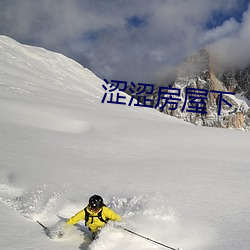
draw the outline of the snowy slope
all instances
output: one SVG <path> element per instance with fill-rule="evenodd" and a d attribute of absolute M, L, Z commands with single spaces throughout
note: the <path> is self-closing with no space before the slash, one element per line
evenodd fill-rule
<path fill-rule="evenodd" d="M 0 210 L 2 214 L 0 244 L 1 249 L 83 249 L 99 250 L 110 249 L 133 250 L 140 249 L 149 250 L 163 248 L 145 240 L 108 225 L 102 232 L 99 239 L 91 244 L 84 235 L 80 227 L 73 227 L 62 240 L 50 240 L 35 221 L 39 220 L 52 227 L 59 219 L 57 215 L 68 218 L 85 206 L 90 195 L 97 193 L 103 196 L 106 204 L 123 216 L 122 225 L 136 232 L 173 247 L 181 247 L 186 250 L 235 249 L 248 250 L 250 246 L 249 233 L 250 203 L 249 198 L 250 183 L 249 154 L 250 136 L 247 132 L 197 127 L 150 109 L 130 106 L 101 103 L 104 92 L 102 87 L 103 81 L 77 63 L 61 55 L 40 48 L 24 46 L 9 38 L 0 36 L 0 150 L 1 159 L 0 168 Z"/>

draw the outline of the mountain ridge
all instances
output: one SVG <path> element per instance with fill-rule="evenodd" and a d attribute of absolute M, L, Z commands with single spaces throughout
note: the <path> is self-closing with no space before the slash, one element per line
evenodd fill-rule
<path fill-rule="evenodd" d="M 239 129 L 248 130 L 250 127 L 250 109 L 248 105 L 250 102 L 250 65 L 244 69 L 232 69 L 228 71 L 220 71 L 215 65 L 208 49 L 201 49 L 201 50 L 189 57 L 177 68 L 175 80 L 171 83 L 171 87 L 180 89 L 182 94 L 180 95 L 181 100 L 177 109 L 173 110 L 171 105 L 167 105 L 161 112 L 184 120 L 191 123 L 204 126 L 215 127 Z M 207 96 L 206 105 L 206 114 L 183 111 L 181 109 L 185 104 L 185 92 L 188 88 L 192 88 L 210 91 Z M 222 101 L 221 105 L 221 113 L 219 116 L 218 108 L 219 110 L 218 101 L 219 94 L 212 91 L 223 92 L 223 98 L 233 106 L 230 107 Z M 159 92 L 153 94 L 152 99 L 157 103 Z M 201 93 L 197 94 L 197 99 L 202 100 Z M 236 96 L 226 94 L 226 92 L 236 93 Z M 188 98 L 189 102 L 192 98 Z"/>

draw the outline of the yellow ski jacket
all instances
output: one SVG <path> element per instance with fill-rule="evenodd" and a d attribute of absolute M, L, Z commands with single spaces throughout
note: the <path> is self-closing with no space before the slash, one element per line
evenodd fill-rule
<path fill-rule="evenodd" d="M 99 211 L 95 212 L 91 211 L 88 207 L 85 208 L 89 214 L 89 216 L 88 221 L 85 221 L 86 224 L 92 233 L 95 233 L 107 223 L 103 222 L 109 220 L 121 222 L 121 217 L 112 210 L 109 208 L 105 206 L 103 206 Z M 73 216 L 67 221 L 67 225 L 68 224 L 74 225 L 75 224 L 81 220 L 85 220 L 85 210 L 83 209 Z M 103 220 L 105 221 L 103 221 L 98 218 L 98 216 L 100 213 L 101 210 L 101 217 Z"/>

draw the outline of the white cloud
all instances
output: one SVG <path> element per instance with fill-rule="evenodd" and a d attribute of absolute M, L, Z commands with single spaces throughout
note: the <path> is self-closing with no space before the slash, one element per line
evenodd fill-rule
<path fill-rule="evenodd" d="M 212 29 L 204 31 L 204 34 L 201 34 L 201 38 L 200 40 L 201 44 L 210 44 L 215 41 L 217 41 L 226 37 L 230 36 L 238 31 L 240 27 L 240 25 L 233 17 L 228 20 L 225 21 L 222 25 Z"/>
<path fill-rule="evenodd" d="M 221 11 L 228 14 L 238 5 L 238 0 L 199 0 L 153 0 L 115 0 L 74 0 L 70 1 L 64 0 L 53 0 L 35 1 L 29 0 L 15 1 L 1 0 L 0 5 L 0 33 L 8 35 L 20 41 L 34 43 L 52 50 L 56 50 L 76 59 L 102 77 L 132 81 L 151 82 L 156 75 L 162 74 L 166 68 L 171 67 L 187 56 L 204 46 L 212 42 L 220 50 L 221 45 L 218 40 L 225 44 L 235 43 L 236 38 L 231 37 L 230 33 L 239 34 L 242 40 L 244 36 L 249 37 L 248 25 L 238 23 L 233 19 L 224 22 L 220 27 L 207 31 L 203 28 L 216 11 Z M 144 21 L 144 25 L 137 27 L 128 22 L 132 17 L 137 17 Z M 240 33 L 239 28 L 244 33 Z M 246 14 L 244 23 L 247 18 Z"/>
<path fill-rule="evenodd" d="M 250 64 L 250 58 L 249 54 L 250 48 L 250 8 L 244 14 L 242 21 L 234 31 L 221 39 L 216 40 L 215 42 L 210 45 L 210 50 L 214 55 L 218 63 L 230 67 L 241 66 L 245 66 Z"/>

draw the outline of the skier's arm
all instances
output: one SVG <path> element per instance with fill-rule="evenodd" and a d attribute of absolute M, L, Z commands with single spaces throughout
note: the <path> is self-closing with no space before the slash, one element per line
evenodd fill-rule
<path fill-rule="evenodd" d="M 86 211 L 82 210 L 80 211 L 69 219 L 67 222 L 67 224 L 73 225 L 80 221 L 80 220 L 84 220 L 85 216 L 85 212 Z"/>
<path fill-rule="evenodd" d="M 122 220 L 120 216 L 120 215 L 117 214 L 112 210 L 106 207 L 105 208 L 105 216 L 108 220 L 109 219 L 113 221 L 117 221 L 120 222 Z"/>

